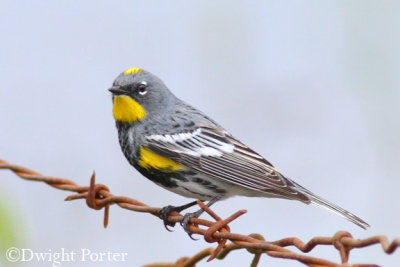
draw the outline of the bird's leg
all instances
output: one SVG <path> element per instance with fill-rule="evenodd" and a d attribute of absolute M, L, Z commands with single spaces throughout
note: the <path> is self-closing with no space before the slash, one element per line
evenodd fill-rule
<path fill-rule="evenodd" d="M 180 223 L 181 225 L 184 229 L 189 235 L 190 238 L 195 240 L 196 239 L 192 238 L 192 234 L 189 229 L 188 224 L 191 218 L 198 218 L 204 211 L 205 210 L 201 209 L 197 211 L 192 213 L 186 213 Z M 218 196 L 213 198 L 207 203 L 207 207 L 210 207 L 219 200 L 222 198 L 219 196 Z"/>
<path fill-rule="evenodd" d="M 169 229 L 168 226 L 174 227 L 175 225 L 176 224 L 168 221 L 169 214 L 175 211 L 176 212 L 181 212 L 181 211 L 193 206 L 197 204 L 197 201 L 194 201 L 187 204 L 180 206 L 175 206 L 169 205 L 164 207 L 159 211 L 159 215 L 160 215 L 164 223 L 165 228 L 169 231 L 173 231 Z"/>

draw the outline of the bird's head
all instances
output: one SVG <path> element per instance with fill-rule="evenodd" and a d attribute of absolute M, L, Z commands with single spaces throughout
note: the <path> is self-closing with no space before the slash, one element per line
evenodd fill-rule
<path fill-rule="evenodd" d="M 108 90 L 112 93 L 113 103 L 113 115 L 116 121 L 124 123 L 133 123 L 143 119 L 150 114 L 153 114 L 162 111 L 169 104 L 168 101 L 174 98 L 173 96 L 163 82 L 156 76 L 140 68 L 131 68 L 121 73 L 114 81 L 113 86 Z"/>

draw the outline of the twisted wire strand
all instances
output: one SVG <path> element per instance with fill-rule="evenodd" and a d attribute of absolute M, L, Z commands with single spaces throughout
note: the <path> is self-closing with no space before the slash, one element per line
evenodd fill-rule
<path fill-rule="evenodd" d="M 367 247 L 379 243 L 385 253 L 392 254 L 400 245 L 400 238 L 396 238 L 391 243 L 385 235 L 374 236 L 364 239 L 355 239 L 349 232 L 339 231 L 331 237 L 315 237 L 306 243 L 295 237 L 286 238 L 275 241 L 266 241 L 262 235 L 258 234 L 243 235 L 231 232 L 228 224 L 232 221 L 245 214 L 247 210 L 240 210 L 223 220 L 200 200 L 196 203 L 216 221 L 211 221 L 192 217 L 189 222 L 189 228 L 192 233 L 202 235 L 206 242 L 218 244 L 216 248 L 207 248 L 190 257 L 182 257 L 174 263 L 158 263 L 147 265 L 147 267 L 164 266 L 173 266 L 180 267 L 193 266 L 208 256 L 208 261 L 216 258 L 222 260 L 232 251 L 240 249 L 246 249 L 254 255 L 251 265 L 256 267 L 262 254 L 266 254 L 272 257 L 295 260 L 309 266 L 329 267 L 334 266 L 354 266 L 365 267 L 378 265 L 370 264 L 348 264 L 351 249 Z M 93 209 L 100 210 L 104 208 L 104 227 L 108 225 L 109 207 L 114 204 L 122 208 L 137 212 L 149 213 L 161 219 L 159 215 L 160 208 L 151 207 L 137 200 L 123 196 L 116 196 L 112 194 L 107 186 L 102 184 L 96 184 L 94 172 L 91 178 L 89 186 L 80 186 L 68 179 L 46 176 L 22 166 L 11 164 L 4 160 L 0 159 L 0 169 L 7 169 L 13 172 L 22 179 L 47 183 L 50 187 L 76 193 L 69 196 L 64 200 L 69 201 L 80 199 L 85 199 L 88 206 Z M 341 263 L 336 263 L 320 258 L 294 252 L 285 247 L 292 246 L 304 253 L 308 253 L 320 245 L 331 245 L 340 253 Z M 168 221 L 172 223 L 182 222 L 183 217 L 180 213 L 174 212 L 168 217 Z M 229 240 L 232 243 L 226 244 Z"/>

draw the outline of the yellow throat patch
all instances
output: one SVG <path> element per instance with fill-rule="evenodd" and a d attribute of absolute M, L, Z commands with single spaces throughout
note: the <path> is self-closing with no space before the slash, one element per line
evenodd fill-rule
<path fill-rule="evenodd" d="M 146 116 L 146 112 L 144 108 L 136 101 L 135 100 L 128 96 L 114 96 L 113 103 L 113 115 L 116 121 L 118 121 L 126 123 L 132 123 L 142 119 Z"/>
<path fill-rule="evenodd" d="M 138 164 L 142 167 L 147 169 L 152 168 L 162 171 L 169 172 L 177 171 L 183 169 L 183 166 L 176 162 L 172 160 L 162 156 L 145 147 L 141 147 L 140 150 L 140 158 L 138 162 Z"/>
<path fill-rule="evenodd" d="M 139 68 L 131 68 L 126 70 L 122 73 L 125 75 L 133 74 L 138 73 L 143 71 L 143 69 Z"/>

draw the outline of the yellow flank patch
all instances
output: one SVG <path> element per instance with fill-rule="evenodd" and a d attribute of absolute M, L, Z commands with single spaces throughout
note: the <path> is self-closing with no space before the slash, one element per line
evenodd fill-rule
<path fill-rule="evenodd" d="M 146 112 L 144 108 L 136 101 L 130 97 L 128 96 L 114 96 L 113 103 L 113 115 L 116 121 L 118 121 L 126 123 L 132 123 L 139 120 L 143 119 L 146 115 Z"/>
<path fill-rule="evenodd" d="M 138 73 L 143 71 L 143 69 L 139 68 L 131 68 L 126 70 L 122 73 L 125 75 L 133 74 Z"/>
<path fill-rule="evenodd" d="M 152 168 L 162 171 L 169 172 L 181 170 L 183 166 L 176 162 L 172 160 L 162 156 L 145 147 L 141 147 L 140 150 L 140 158 L 138 162 L 138 164 L 142 167 L 147 169 Z"/>

